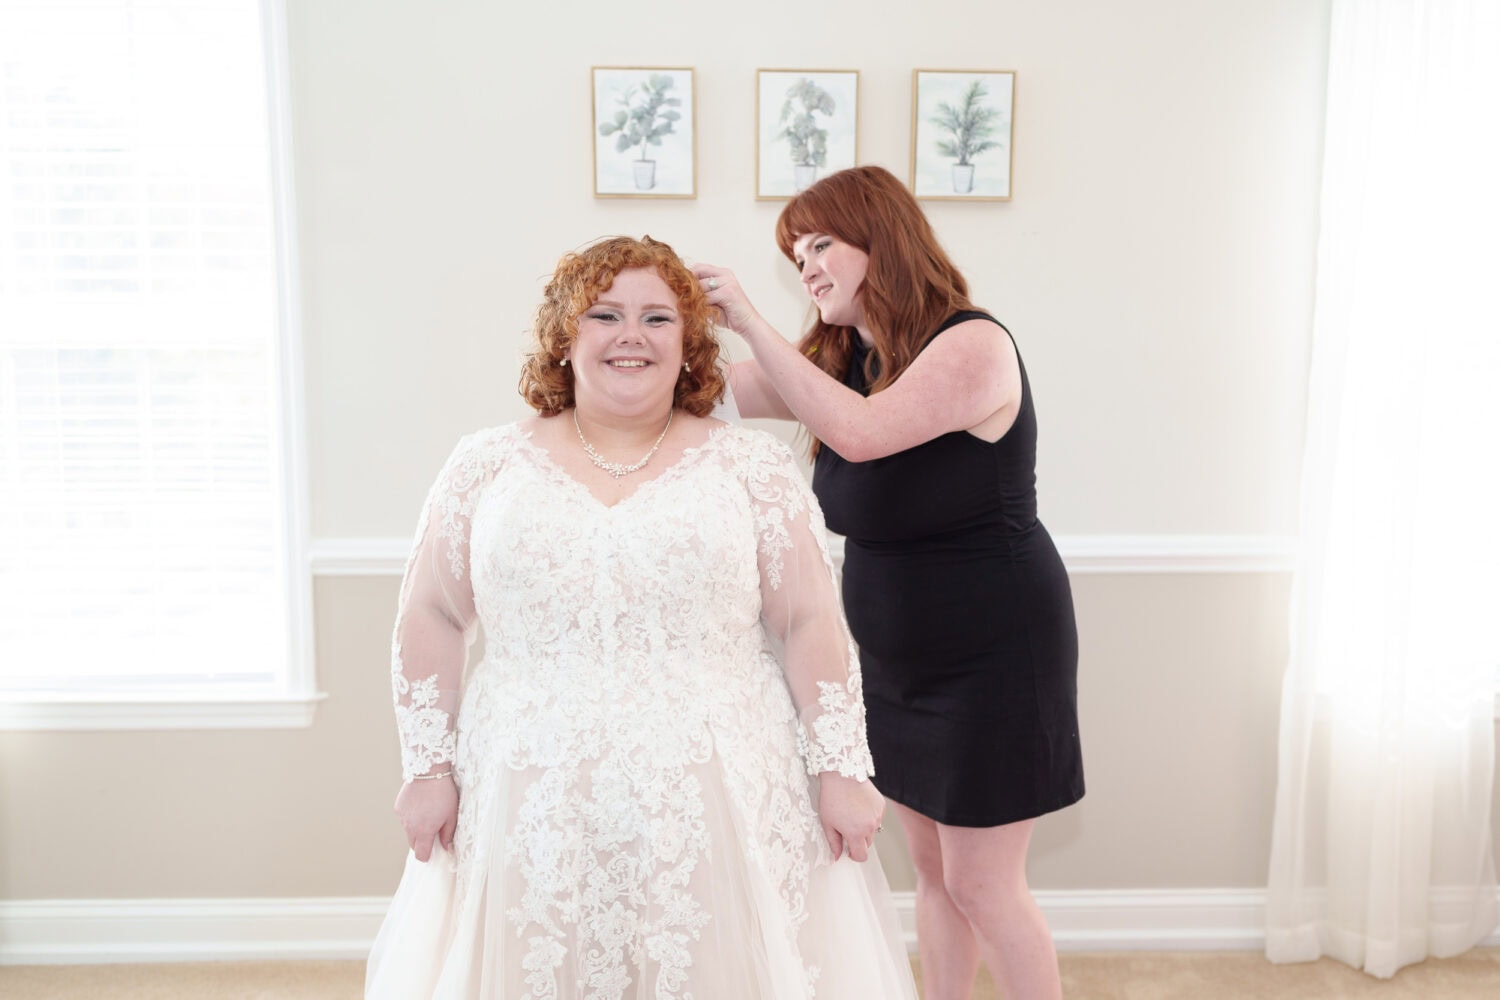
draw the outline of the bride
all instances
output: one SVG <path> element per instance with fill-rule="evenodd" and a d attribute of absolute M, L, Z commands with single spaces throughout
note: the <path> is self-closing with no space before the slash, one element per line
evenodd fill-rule
<path fill-rule="evenodd" d="M 667 245 L 649 239 L 612 238 L 564 257 L 547 287 L 520 390 L 539 415 L 462 439 L 428 495 L 403 583 L 393 643 L 393 676 L 405 782 L 395 805 L 413 850 L 367 966 L 367 998 L 577 998 L 590 1000 L 915 999 L 915 987 L 872 841 L 885 805 L 872 785 L 858 667 L 840 611 L 819 508 L 786 447 L 770 436 L 707 417 L 724 388 L 704 290 Z M 482 633 L 484 654 L 464 678 L 469 641 Z"/>

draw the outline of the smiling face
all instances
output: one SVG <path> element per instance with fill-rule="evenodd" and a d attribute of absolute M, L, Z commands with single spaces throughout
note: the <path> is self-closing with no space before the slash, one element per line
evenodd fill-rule
<path fill-rule="evenodd" d="M 567 353 L 573 372 L 575 398 L 584 409 L 597 408 L 625 415 L 643 415 L 658 410 L 663 414 L 672 406 L 674 388 L 683 365 L 683 324 L 676 296 L 653 269 L 632 267 L 617 274 L 609 288 L 577 318 L 577 337 Z"/>
<path fill-rule="evenodd" d="M 860 292 L 868 269 L 869 257 L 867 253 L 830 235 L 817 232 L 799 235 L 793 245 L 793 259 L 799 270 L 803 284 L 818 309 L 823 322 L 835 326 L 863 327 L 864 319 L 860 301 Z"/>

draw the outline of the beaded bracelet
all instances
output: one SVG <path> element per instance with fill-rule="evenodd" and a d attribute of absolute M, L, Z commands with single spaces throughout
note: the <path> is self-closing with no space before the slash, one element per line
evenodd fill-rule
<path fill-rule="evenodd" d="M 426 780 L 434 780 L 451 776 L 453 772 L 452 769 L 438 773 L 425 775 L 414 775 L 411 780 L 415 781 Z"/>

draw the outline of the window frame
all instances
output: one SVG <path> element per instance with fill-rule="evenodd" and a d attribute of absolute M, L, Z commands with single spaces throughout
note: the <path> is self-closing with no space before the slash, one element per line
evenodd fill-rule
<path fill-rule="evenodd" d="M 313 640 L 312 577 L 309 553 L 309 508 L 301 303 L 285 0 L 257 0 L 262 32 L 275 279 L 277 295 L 274 352 L 278 374 L 270 388 L 277 460 L 272 470 L 281 500 L 281 575 L 287 619 L 287 647 L 280 691 L 155 693 L 150 691 L 88 695 L 46 695 L 0 692 L 0 731 L 38 731 L 304 728 L 312 724 L 317 704 L 326 697 L 317 687 Z"/>

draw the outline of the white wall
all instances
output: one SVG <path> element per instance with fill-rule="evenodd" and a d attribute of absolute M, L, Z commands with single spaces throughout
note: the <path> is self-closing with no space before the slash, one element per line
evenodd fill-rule
<path fill-rule="evenodd" d="M 792 335 L 805 319 L 800 289 L 770 235 L 780 203 L 754 201 L 754 76 L 757 66 L 861 70 L 860 158 L 907 176 L 913 67 L 1000 68 L 1017 70 L 1014 200 L 1003 204 L 928 203 L 939 234 L 972 281 L 975 297 L 1012 327 L 1033 375 L 1042 422 L 1043 517 L 1059 533 L 1288 533 L 1293 531 L 1304 356 L 1310 318 L 1327 4 L 1295 0 L 1251 4 L 1186 0 L 1039 3 L 765 2 L 734 10 L 666 0 L 654 4 L 316 3 L 296 11 L 294 60 L 315 445 L 315 535 L 404 533 L 435 466 L 459 431 L 519 416 L 515 364 L 544 280 L 561 252 L 607 233 L 651 233 L 690 257 L 734 266 L 766 315 Z M 700 195 L 695 201 L 593 199 L 589 67 L 598 63 L 697 67 Z"/>

